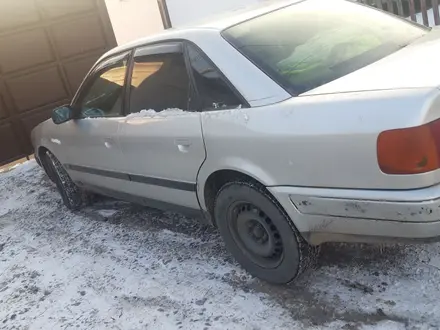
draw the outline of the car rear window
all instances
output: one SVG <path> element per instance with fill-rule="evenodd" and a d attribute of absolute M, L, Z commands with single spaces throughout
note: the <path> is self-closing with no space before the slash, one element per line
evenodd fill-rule
<path fill-rule="evenodd" d="M 332 81 L 370 64 L 397 51 L 427 33 L 428 29 L 404 20 L 361 5 L 342 0 L 307 0 L 277 10 L 238 24 L 227 29 L 222 32 L 223 37 L 252 62 L 293 95 L 298 95 Z"/>

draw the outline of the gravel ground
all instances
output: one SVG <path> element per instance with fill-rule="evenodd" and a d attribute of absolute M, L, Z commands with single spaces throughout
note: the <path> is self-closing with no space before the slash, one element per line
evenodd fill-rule
<path fill-rule="evenodd" d="M 377 246 L 338 244 L 325 245 L 317 268 L 291 286 L 273 286 L 251 277 L 236 264 L 227 253 L 216 230 L 177 214 L 160 211 L 102 198 L 90 207 L 74 213 L 64 208 L 54 186 L 46 177 L 33 160 L 5 173 L 0 173 L 0 329 L 251 329 L 440 329 L 440 244 L 406 246 L 402 245 Z"/>

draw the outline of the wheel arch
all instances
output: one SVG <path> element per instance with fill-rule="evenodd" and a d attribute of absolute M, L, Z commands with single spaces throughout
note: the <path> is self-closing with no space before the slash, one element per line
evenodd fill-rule
<path fill-rule="evenodd" d="M 238 156 L 227 157 L 208 157 L 201 167 L 197 176 L 197 192 L 200 205 L 203 211 L 208 211 L 205 199 L 206 188 L 212 186 L 214 180 L 220 180 L 224 183 L 231 182 L 222 180 L 222 175 L 224 175 L 228 178 L 245 178 L 254 182 L 256 182 L 265 187 L 277 185 L 275 180 L 266 169 L 262 168 L 249 159 Z"/>
<path fill-rule="evenodd" d="M 46 146 L 42 145 L 38 147 L 37 151 L 37 155 L 40 160 L 41 160 L 41 159 L 46 153 L 46 152 L 50 151 Z"/>
<path fill-rule="evenodd" d="M 199 194 L 199 198 L 202 209 L 206 211 L 209 215 L 213 224 L 216 225 L 215 220 L 214 213 L 214 209 L 215 199 L 220 189 L 226 184 L 230 182 L 239 181 L 243 181 L 252 182 L 257 184 L 265 188 L 265 183 L 254 175 L 245 172 L 237 169 L 227 168 L 223 169 L 219 169 L 209 174 L 204 182 L 201 186 L 202 190 Z"/>

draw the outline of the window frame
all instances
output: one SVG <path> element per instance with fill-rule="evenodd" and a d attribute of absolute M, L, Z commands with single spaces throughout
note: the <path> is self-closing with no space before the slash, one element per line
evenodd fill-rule
<path fill-rule="evenodd" d="M 78 114 L 75 110 L 82 95 L 86 92 L 93 80 L 97 72 L 107 65 L 115 61 L 127 58 L 127 69 L 125 77 L 122 105 L 122 110 L 119 116 L 99 117 L 100 118 L 108 118 L 123 117 L 130 114 L 130 92 L 129 83 L 132 77 L 134 64 L 134 58 L 137 51 L 153 47 L 158 47 L 155 49 L 163 49 L 163 53 L 167 53 L 166 49 L 172 44 L 176 45 L 180 45 L 190 82 L 190 94 L 191 100 L 190 104 L 196 104 L 196 107 L 190 109 L 191 112 L 204 112 L 234 109 L 233 107 L 228 107 L 220 109 L 214 109 L 202 110 L 200 107 L 201 102 L 196 87 L 192 71 L 190 60 L 187 51 L 187 45 L 193 46 L 210 65 L 216 70 L 227 85 L 242 103 L 242 108 L 251 108 L 249 103 L 219 68 L 199 46 L 193 42 L 187 39 L 167 39 L 143 44 L 129 49 L 125 49 L 118 53 L 103 58 L 92 66 L 77 90 L 70 104 L 74 111 L 75 119 L 83 119 L 75 116 Z"/>
<path fill-rule="evenodd" d="M 122 103 L 121 111 L 116 115 L 97 117 L 95 118 L 116 118 L 125 116 L 125 111 L 126 101 L 127 95 L 126 95 L 128 76 L 131 67 L 131 63 L 133 50 L 129 50 L 103 59 L 95 64 L 90 70 L 82 82 L 70 104 L 70 106 L 73 110 L 74 115 L 74 119 L 78 120 L 85 119 L 80 116 L 81 110 L 79 106 L 82 99 L 88 92 L 95 79 L 99 73 L 106 68 L 110 66 L 116 62 L 126 59 L 127 63 L 126 69 L 122 94 Z"/>
<path fill-rule="evenodd" d="M 235 96 L 240 100 L 242 108 L 250 108 L 250 105 L 245 98 L 240 94 L 236 88 L 223 73 L 200 47 L 194 43 L 190 41 L 186 40 L 184 43 L 184 52 L 186 61 L 187 69 L 194 87 L 195 94 L 197 107 L 196 112 L 206 112 L 215 111 L 236 109 L 236 106 L 229 106 L 221 108 L 201 109 L 202 102 L 199 93 L 197 89 L 197 85 L 194 77 L 191 63 L 188 52 L 188 46 L 195 48 L 200 55 L 213 69 L 217 71 L 221 78 L 224 82 L 230 89 Z"/>
<path fill-rule="evenodd" d="M 143 44 L 132 49 L 129 61 L 125 95 L 124 114 L 126 116 L 130 114 L 130 85 L 133 72 L 134 62 L 136 54 L 145 53 L 142 55 L 149 55 L 164 54 L 172 52 L 181 52 L 184 57 L 186 68 L 190 82 L 190 105 L 195 105 L 187 111 L 194 112 L 202 112 L 226 110 L 235 109 L 235 107 L 227 107 L 219 109 L 212 109 L 202 110 L 200 105 L 201 103 L 192 71 L 192 69 L 187 49 L 187 45 L 193 46 L 201 55 L 219 74 L 225 83 L 242 103 L 242 108 L 249 108 L 251 107 L 249 103 L 217 66 L 201 48 L 192 41 L 185 39 L 168 39 L 150 43 Z M 151 49 L 151 54 L 147 51 Z"/>
<path fill-rule="evenodd" d="M 194 83 L 188 69 L 187 61 L 186 56 L 184 50 L 184 41 L 180 40 L 166 40 L 160 42 L 149 44 L 145 44 L 137 47 L 133 49 L 130 58 L 130 62 L 128 66 L 128 70 L 129 70 L 125 84 L 125 96 L 124 111 L 124 116 L 131 114 L 130 107 L 131 96 L 131 92 L 130 88 L 134 65 L 136 56 L 148 56 L 164 54 L 180 53 L 184 58 L 185 68 L 187 72 L 188 76 L 189 84 L 189 88 L 188 103 L 192 105 L 192 99 L 194 96 Z M 192 108 L 185 111 L 193 112 Z"/>

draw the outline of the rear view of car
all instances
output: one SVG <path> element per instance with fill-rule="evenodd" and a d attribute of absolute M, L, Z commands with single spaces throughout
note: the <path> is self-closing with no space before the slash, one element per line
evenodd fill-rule
<path fill-rule="evenodd" d="M 314 249 L 302 250 L 307 245 L 315 246 L 325 242 L 374 242 L 400 240 L 425 240 L 440 237 L 440 185 L 440 173 L 438 165 L 438 127 L 440 96 L 438 88 L 440 80 L 431 70 L 439 71 L 440 65 L 432 59 L 440 49 L 439 35 L 428 29 L 366 7 L 345 1 L 324 1 L 312 0 L 298 3 L 237 24 L 223 31 L 222 35 L 234 47 L 293 96 L 286 101 L 261 108 L 243 110 L 249 119 L 244 125 L 231 124 L 227 135 L 222 136 L 214 119 L 204 121 L 206 146 L 211 155 L 223 152 L 220 146 L 228 145 L 228 157 L 239 159 L 241 168 L 260 180 L 274 199 L 272 203 L 285 213 L 293 226 L 289 229 L 280 216 L 270 217 L 260 197 L 250 197 L 256 187 L 244 189 L 238 181 L 234 189 L 242 191 L 239 197 L 230 192 L 231 203 L 215 204 L 226 210 L 237 199 L 253 201 L 228 215 L 219 210 L 215 217 L 223 236 L 232 237 L 231 251 L 242 264 L 260 277 L 273 281 L 287 282 L 300 273 Z M 266 241 L 266 236 L 258 237 L 259 226 L 266 228 L 267 241 L 281 246 L 283 258 L 275 254 L 269 256 L 242 238 L 240 233 L 248 233 L 257 242 Z M 414 60 L 422 57 L 431 59 L 429 67 Z M 286 250 L 300 251 L 298 255 L 289 255 Z M 293 237 L 305 238 L 305 242 L 290 239 Z M 269 266 L 269 260 L 280 262 L 274 266 Z M 223 162 L 220 155 L 214 162 Z"/>

